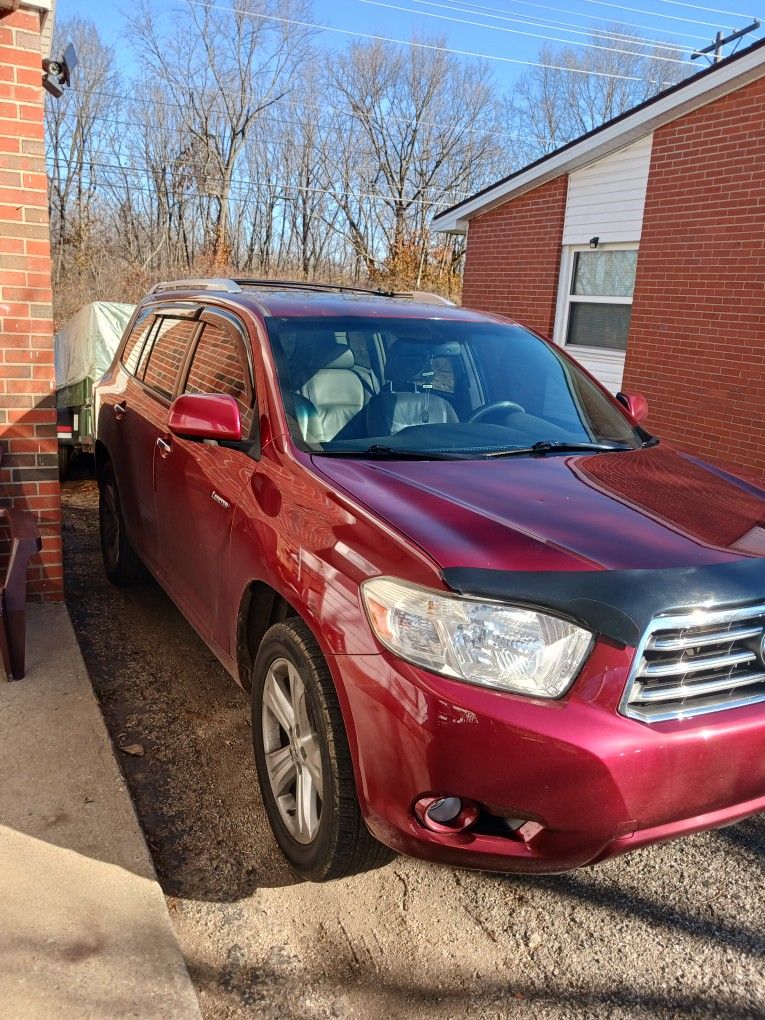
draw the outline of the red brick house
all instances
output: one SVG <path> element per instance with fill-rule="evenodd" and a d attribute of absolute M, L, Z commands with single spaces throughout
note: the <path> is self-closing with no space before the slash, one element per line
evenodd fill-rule
<path fill-rule="evenodd" d="M 640 391 L 649 399 L 651 429 L 686 448 L 765 476 L 765 82 L 765 40 L 701 72 L 441 214 L 434 223 L 437 230 L 468 234 L 463 304 L 514 316 L 565 346 L 611 390 Z"/>
<path fill-rule="evenodd" d="M 0 473 L 0 500 L 32 510 L 39 520 L 44 549 L 30 564 L 28 590 L 30 597 L 61 600 L 63 587 L 54 395 L 50 257 L 43 118 L 42 57 L 49 55 L 53 0 L 0 0 L 0 439 L 5 455 Z"/>

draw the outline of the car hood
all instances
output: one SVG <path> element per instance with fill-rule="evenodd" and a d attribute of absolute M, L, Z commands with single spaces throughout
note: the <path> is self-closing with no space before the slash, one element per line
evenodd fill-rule
<path fill-rule="evenodd" d="M 636 570 L 702 566 L 765 557 L 765 491 L 665 445 L 633 451 L 580 455 L 556 455 L 446 461 L 373 461 L 314 456 L 315 468 L 425 550 L 442 569 L 455 567 L 499 571 Z"/>

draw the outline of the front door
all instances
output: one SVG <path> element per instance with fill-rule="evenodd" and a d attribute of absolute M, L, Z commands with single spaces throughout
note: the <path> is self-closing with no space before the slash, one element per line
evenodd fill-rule
<path fill-rule="evenodd" d="M 226 601 L 229 545 L 234 512 L 243 486 L 248 482 L 256 466 L 246 442 L 235 446 L 180 438 L 164 430 L 155 449 L 155 510 L 161 547 L 164 581 L 178 605 L 204 637 L 225 649 L 227 628 L 223 618 Z M 231 314 L 207 310 L 202 316 L 203 324 L 181 390 L 187 393 L 223 393 L 233 396 L 239 405 L 243 440 L 249 439 L 255 423 L 253 386 L 243 326 Z"/>

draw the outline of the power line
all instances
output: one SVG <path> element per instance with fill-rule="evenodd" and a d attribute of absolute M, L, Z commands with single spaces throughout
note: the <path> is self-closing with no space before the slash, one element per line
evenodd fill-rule
<path fill-rule="evenodd" d="M 742 18 L 753 19 L 753 15 L 733 12 L 718 9 L 710 8 L 694 4 L 690 4 L 681 0 L 660 0 L 660 2 L 680 7 L 703 11 L 707 13 L 720 14 L 729 17 L 738 17 Z"/>
<path fill-rule="evenodd" d="M 387 195 L 377 192 L 361 192 L 356 189 L 350 190 L 342 190 L 331 188 L 317 188 L 279 181 L 269 182 L 259 182 L 244 178 L 232 178 L 230 183 L 241 200 L 250 197 L 250 192 L 274 189 L 304 193 L 328 195 L 334 198 L 341 197 L 365 198 L 384 202 L 388 204 L 398 202 L 408 205 L 419 205 L 424 207 L 452 205 L 456 198 L 471 197 L 474 192 L 449 191 L 450 198 L 439 200 L 418 199 L 411 196 L 398 196 L 392 193 Z M 142 167 L 117 163 L 113 164 L 88 160 L 81 163 L 80 170 L 93 168 L 142 174 L 150 178 L 153 174 L 152 169 L 146 165 Z M 157 189 L 140 187 L 131 181 L 128 191 L 136 190 L 148 194 L 157 195 Z M 221 180 L 219 175 L 194 173 L 196 180 Z M 167 166 L 185 164 L 193 171 L 193 167 L 181 160 L 168 161 Z M 202 193 L 194 197 L 213 197 L 216 192 Z M 52 162 L 51 157 L 47 157 L 48 164 Z"/>
<path fill-rule="evenodd" d="M 502 26 L 489 24 L 427 11 L 421 11 L 377 0 L 357 0 L 363 4 L 417 15 L 475 27 L 487 28 L 492 30 L 559 43 L 566 45 L 572 45 L 571 40 L 562 39 Z M 634 50 L 603 46 L 596 43 L 576 42 L 576 46 L 624 55 L 647 57 L 653 60 L 685 65 L 685 61 L 672 57 L 639 53 Z"/>
<path fill-rule="evenodd" d="M 502 137 L 517 141 L 521 140 L 519 133 L 500 128 L 486 131 L 474 126 L 467 126 L 464 130 L 468 133 L 479 133 L 491 137 Z M 258 118 L 259 123 L 266 122 L 291 127 L 295 127 L 294 119 L 278 118 L 264 111 Z M 136 122 L 115 117 L 108 113 L 103 119 L 109 126 L 136 127 Z M 348 111 L 342 111 L 338 108 L 328 107 L 340 117 L 352 120 L 357 119 L 357 115 Z M 59 115 L 61 120 L 77 123 L 77 112 L 67 112 Z M 418 125 L 432 126 L 443 130 L 446 126 L 434 121 L 417 120 Z M 411 124 L 411 120 L 388 116 L 387 120 L 396 123 Z M 179 104 L 172 104 L 155 101 L 150 105 L 174 108 Z M 99 95 L 118 97 L 117 93 L 100 93 L 92 92 Z M 305 109 L 316 110 L 321 108 L 307 103 Z M 131 102 L 131 96 L 120 97 Z"/>
<path fill-rule="evenodd" d="M 92 89 L 90 95 L 121 100 L 146 106 L 182 110 L 186 108 L 182 103 L 128 95 L 120 92 Z M 311 110 L 323 113 L 330 111 L 341 118 L 359 121 L 359 114 L 349 109 L 345 109 L 329 104 L 321 105 L 290 100 L 287 106 L 301 110 Z M 387 112 L 386 117 L 387 122 L 409 125 L 416 119 L 418 126 L 428 126 L 443 130 L 455 128 L 453 122 L 448 125 L 429 119 L 399 117 Z M 275 117 L 268 111 L 288 98 L 284 96 L 261 111 L 256 120 L 288 126 L 294 126 L 294 121 Z M 485 130 L 474 125 L 469 125 L 463 128 L 466 133 L 481 133 L 493 137 L 502 136 L 517 140 L 519 136 L 511 131 L 499 129 Z M 116 119 L 110 114 L 111 123 L 134 127 L 134 122 Z M 77 118 L 75 111 L 59 114 L 61 118 Z M 234 95 L 234 93 L 219 93 L 217 89 L 215 94 Z M 72 91 L 83 91 L 74 86 Z M 198 94 L 194 94 L 199 98 L 205 98 Z"/>
<path fill-rule="evenodd" d="M 562 13 L 571 16 L 603 21 L 613 25 L 613 15 L 584 14 L 566 8 L 556 7 L 530 0 L 508 0 L 512 3 L 544 10 L 554 13 Z M 624 27 L 632 28 L 647 32 L 655 31 L 654 27 L 620 20 L 618 24 Z M 706 41 L 708 35 L 694 35 L 683 30 L 675 33 L 687 39 L 692 39 L 696 41 Z M 493 8 L 473 3 L 468 3 L 463 0 L 463 5 L 489 11 L 496 11 L 500 13 L 507 13 L 506 9 Z M 412 0 L 416 3 L 426 2 L 424 0 Z"/>
<path fill-rule="evenodd" d="M 627 41 L 646 46 L 651 45 L 666 49 L 692 53 L 695 47 L 681 45 L 667 40 L 654 40 L 638 35 L 601 28 L 591 25 L 587 27 L 580 25 L 557 21 L 535 15 L 529 15 L 527 19 L 509 14 L 503 9 L 467 2 L 467 0 L 458 0 L 459 7 L 453 2 L 439 3 L 428 0 L 413 0 L 411 1 L 426 6 L 442 8 L 462 13 L 479 14 L 498 20 L 510 21 L 531 26 L 547 28 L 560 28 L 575 34 L 608 38 L 618 41 Z M 570 13 L 562 8 L 548 8 L 547 5 L 531 3 L 532 6 L 553 12 Z M 636 27 L 645 28 L 645 26 L 630 26 L 624 23 L 621 27 Z M 685 37 L 706 40 L 705 36 Z M 599 20 L 610 20 L 605 17 Z"/>
<path fill-rule="evenodd" d="M 638 76 L 621 75 L 609 72 L 589 71 L 585 69 L 501 56 L 402 39 L 327 26 L 298 19 L 290 19 L 273 15 L 260 14 L 232 7 L 226 7 L 200 0 L 185 0 L 189 5 L 220 11 L 224 11 L 254 18 L 301 26 L 348 36 L 412 47 L 425 50 L 525 66 L 540 67 L 572 73 L 585 74 L 612 79 L 639 82 L 649 80 Z M 605 0 L 585 0 L 585 2 L 601 3 Z M 614 3 L 606 6 L 619 6 Z"/>
<path fill-rule="evenodd" d="M 692 19 L 656 11 L 649 11 L 632 7 L 626 6 L 620 3 L 609 2 L 611 0 L 582 0 L 582 2 L 624 11 L 631 13 L 635 13 L 652 17 L 658 17 L 674 21 L 681 21 L 685 23 L 706 27 L 719 28 L 718 23 L 714 23 Z M 670 0 L 664 0 L 664 2 L 670 2 Z M 695 5 L 687 5 L 692 7 Z"/>

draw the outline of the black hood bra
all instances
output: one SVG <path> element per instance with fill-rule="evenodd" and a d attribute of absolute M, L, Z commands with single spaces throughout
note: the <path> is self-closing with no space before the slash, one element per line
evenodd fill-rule
<path fill-rule="evenodd" d="M 465 568 L 446 568 L 441 571 L 447 586 L 458 594 L 523 605 L 553 612 L 626 646 L 636 647 L 651 620 L 660 615 L 683 613 L 705 608 L 720 609 L 765 603 L 765 558 L 753 558 L 717 564 L 674 568 L 577 571 L 511 571 Z"/>

